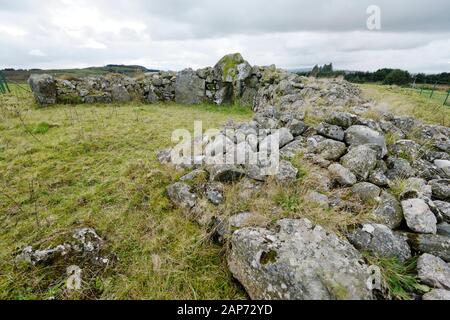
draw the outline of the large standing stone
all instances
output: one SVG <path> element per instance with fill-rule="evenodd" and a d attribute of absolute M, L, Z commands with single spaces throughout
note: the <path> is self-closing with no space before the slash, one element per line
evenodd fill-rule
<path fill-rule="evenodd" d="M 117 85 L 113 85 L 111 89 L 112 100 L 115 102 L 120 102 L 122 103 L 131 101 L 131 97 L 129 93 L 125 87 L 121 84 L 115 84 Z"/>
<path fill-rule="evenodd" d="M 30 86 L 36 100 L 39 104 L 44 106 L 49 105 L 56 104 L 57 100 L 57 91 L 56 84 L 54 79 L 51 75 L 43 74 L 32 74 L 29 79 L 28 82 Z"/>
<path fill-rule="evenodd" d="M 443 260 L 439 258 L 429 254 L 424 254 L 418 259 L 417 264 L 418 276 L 421 282 L 434 288 L 450 290 L 450 266 L 446 264 Z"/>
<path fill-rule="evenodd" d="M 352 244 L 359 250 L 370 252 L 380 257 L 393 258 L 393 257 L 398 258 L 401 262 L 411 258 L 411 250 L 406 240 L 401 237 L 394 234 L 387 226 L 379 224 L 369 224 L 369 223 L 357 228 L 348 234 L 347 237 Z"/>
<path fill-rule="evenodd" d="M 437 220 L 435 216 L 425 201 L 421 199 L 410 199 L 401 202 L 405 219 L 409 228 L 413 231 L 421 233 L 425 233 L 436 234 L 437 230 Z"/>
<path fill-rule="evenodd" d="M 206 101 L 205 89 L 206 84 L 204 80 L 199 77 L 194 70 L 190 69 L 186 69 L 177 73 L 175 88 L 175 100 L 177 103 L 190 105 L 194 104 L 198 104 L 202 103 Z"/>
<path fill-rule="evenodd" d="M 372 295 L 366 284 L 367 278 L 367 266 L 362 262 L 360 254 L 351 244 L 332 233 L 327 232 L 319 226 L 314 226 L 309 220 L 294 220 L 286 219 L 278 222 L 279 232 L 258 228 L 246 228 L 236 231 L 233 235 L 231 241 L 231 248 L 228 260 L 229 269 L 245 288 L 252 299 L 287 299 L 310 300 L 326 300 L 335 299 L 352 300 L 371 299 Z"/>
<path fill-rule="evenodd" d="M 382 150 L 382 158 L 387 154 L 387 148 L 385 140 L 384 135 L 368 127 L 359 125 L 355 125 L 347 129 L 345 133 L 345 139 L 346 143 L 352 146 L 355 146 L 368 144 L 372 144 L 380 146 Z"/>
<path fill-rule="evenodd" d="M 345 167 L 352 171 L 361 182 L 367 179 L 371 171 L 376 167 L 377 161 L 377 152 L 369 147 L 370 146 L 362 145 L 353 148 L 344 156 L 341 159 L 341 164 Z"/>

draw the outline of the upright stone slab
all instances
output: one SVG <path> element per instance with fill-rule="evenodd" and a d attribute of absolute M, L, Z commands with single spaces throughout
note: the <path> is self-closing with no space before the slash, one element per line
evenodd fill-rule
<path fill-rule="evenodd" d="M 175 85 L 175 101 L 180 104 L 184 104 L 189 105 L 202 103 L 206 101 L 206 85 L 205 80 L 200 78 L 195 71 L 189 68 L 178 72 Z"/>

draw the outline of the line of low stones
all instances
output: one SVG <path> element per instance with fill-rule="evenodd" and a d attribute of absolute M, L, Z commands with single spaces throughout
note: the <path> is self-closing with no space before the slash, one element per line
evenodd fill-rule
<path fill-rule="evenodd" d="M 228 266 L 234 277 L 239 280 L 253 299 L 372 299 L 375 295 L 367 288 L 368 266 L 364 263 L 360 252 L 370 252 L 375 255 L 404 261 L 420 253 L 417 269 L 419 279 L 434 290 L 424 295 L 422 299 L 450 299 L 450 215 L 450 182 L 449 127 L 425 125 L 411 118 L 386 115 L 383 120 L 376 121 L 345 112 L 332 112 L 315 129 L 304 124 L 302 113 L 290 113 L 288 117 L 274 108 L 267 108 L 255 115 L 254 121 L 242 124 L 228 124 L 226 128 L 232 128 L 242 135 L 251 136 L 259 129 L 276 129 L 280 138 L 280 153 L 283 159 L 275 179 L 281 182 L 296 180 L 297 170 L 288 159 L 300 153 L 312 163 L 327 169 L 329 175 L 318 178 L 333 186 L 349 188 L 364 203 L 379 203 L 373 212 L 375 222 L 369 221 L 349 231 L 346 239 L 342 239 L 305 219 L 285 219 L 278 222 L 278 228 L 252 228 L 253 214 L 248 212 L 239 213 L 229 219 L 209 216 L 202 206 L 202 194 L 195 193 L 187 182 L 200 175 L 209 175 L 209 182 L 203 187 L 196 186 L 195 190 L 204 190 L 205 198 L 216 205 L 223 203 L 223 183 L 242 181 L 252 190 L 268 178 L 261 175 L 258 166 L 217 165 L 197 166 L 179 182 L 168 187 L 167 192 L 174 204 L 190 211 L 193 218 L 203 225 L 213 224 L 216 230 L 215 238 L 223 242 L 229 240 Z M 223 135 L 204 146 L 219 150 L 218 145 L 234 155 L 241 152 L 259 152 L 266 143 L 263 139 L 254 145 L 236 144 L 236 137 L 225 136 L 225 130 Z M 342 199 L 332 200 L 325 195 L 311 189 L 307 196 L 308 201 L 317 203 L 324 207 L 352 207 Z M 403 190 L 399 196 L 400 202 L 387 189 L 397 182 L 403 180 Z M 414 128 L 421 138 L 426 138 L 426 145 L 405 138 Z M 170 163 L 170 149 L 158 152 L 158 159 L 163 163 Z M 401 138 L 388 148 L 385 141 L 385 133 L 394 134 Z"/>

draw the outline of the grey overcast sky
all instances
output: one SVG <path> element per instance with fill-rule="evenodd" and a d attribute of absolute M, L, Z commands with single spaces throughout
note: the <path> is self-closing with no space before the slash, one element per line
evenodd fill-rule
<path fill-rule="evenodd" d="M 294 0 L 229 0 L 225 1 L 197 0 L 0 0 L 0 68 L 61 68 L 95 66 L 110 64 L 138 64 L 153 68 L 177 70 L 187 67 L 200 67 L 212 65 L 224 54 L 232 52 L 241 52 L 250 63 L 260 65 L 274 64 L 284 68 L 298 68 L 333 62 L 336 69 L 363 70 L 375 70 L 382 67 L 395 67 L 417 72 L 450 72 L 450 0 L 413 1 L 409 0 L 319 0 L 312 1 Z M 367 27 L 367 8 L 371 5 L 377 5 L 381 11 L 381 30 L 370 31 Z"/>

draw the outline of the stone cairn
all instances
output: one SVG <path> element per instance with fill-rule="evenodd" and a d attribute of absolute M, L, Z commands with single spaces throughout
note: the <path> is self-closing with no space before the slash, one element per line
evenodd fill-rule
<path fill-rule="evenodd" d="M 259 153 L 266 143 L 255 136 L 259 129 L 269 129 L 279 134 L 281 159 L 275 179 L 283 184 L 296 179 L 298 172 L 289 160 L 299 154 L 325 172 L 319 180 L 330 181 L 328 189 L 350 188 L 352 192 L 361 202 L 376 203 L 371 220 L 348 231 L 344 239 L 305 219 L 284 219 L 277 222 L 275 227 L 251 227 L 252 213 L 238 212 L 230 217 L 212 216 L 202 205 L 206 200 L 218 205 L 224 201 L 224 185 L 230 183 L 245 183 L 252 189 L 264 183 L 269 178 L 261 174 L 264 164 L 250 165 L 199 165 L 195 155 L 190 155 L 192 162 L 182 167 L 193 170 L 166 190 L 174 205 L 188 211 L 193 219 L 202 225 L 214 225 L 216 239 L 228 243 L 230 248 L 227 253 L 228 267 L 233 275 L 244 287 L 252 299 L 373 299 L 378 297 L 368 285 L 370 268 L 364 261 L 362 252 L 369 252 L 376 256 L 404 261 L 414 256 L 419 256 L 417 266 L 418 279 L 432 289 L 421 298 L 430 300 L 450 298 L 450 127 L 425 124 L 413 118 L 383 113 L 375 120 L 362 116 L 373 107 L 372 103 L 363 99 L 357 87 L 343 80 L 315 79 L 302 77 L 274 67 L 252 67 L 238 54 L 225 56 L 215 67 L 196 70 L 187 69 L 178 73 L 162 72 L 147 75 L 141 80 L 112 76 L 70 81 L 56 80 L 49 76 L 31 76 L 30 81 L 38 103 L 50 104 L 73 99 L 86 103 L 95 102 L 128 101 L 134 96 L 149 102 L 170 101 L 187 104 L 210 102 L 220 104 L 240 102 L 252 105 L 255 115 L 252 121 L 245 123 L 228 123 L 223 129 L 233 128 L 236 136 L 227 136 L 224 129 L 221 139 L 210 141 L 204 138 L 206 148 L 216 149 L 217 144 L 227 145 L 224 152 L 237 153 L 241 151 Z M 347 199 L 332 199 L 313 190 L 308 195 L 308 201 L 319 204 L 326 208 L 342 205 Z M 172 149 L 159 151 L 157 157 L 162 164 L 170 164 Z M 191 183 L 200 175 L 207 175 L 206 193 Z M 391 188 L 400 180 L 403 186 L 400 195 L 394 196 Z M 256 137 L 241 144 L 237 144 L 237 134 Z M 305 115 L 313 116 L 318 124 L 311 127 L 305 123 Z"/>

